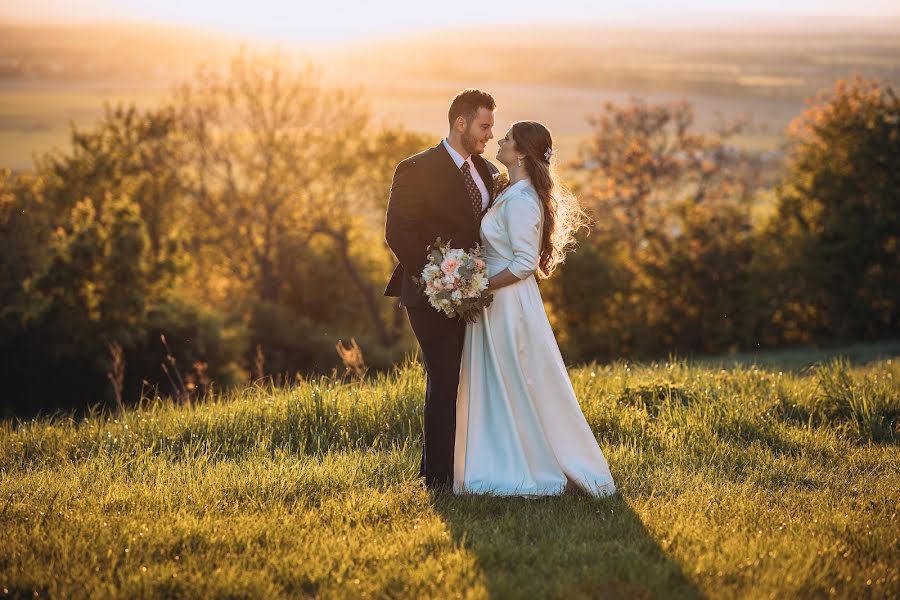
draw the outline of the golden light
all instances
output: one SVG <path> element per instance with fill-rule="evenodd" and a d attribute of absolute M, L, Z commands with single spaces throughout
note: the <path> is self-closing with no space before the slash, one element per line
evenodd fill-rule
<path fill-rule="evenodd" d="M 286 42 L 339 42 L 363 38 L 382 37 L 404 32 L 492 27 L 522 24 L 536 25 L 587 24 L 650 27 L 713 25 L 718 22 L 765 19 L 773 23 L 798 15 L 827 17 L 848 16 L 898 16 L 900 9 L 893 0 L 795 0 L 789 3 L 778 0 L 758 0 L 749 7 L 744 3 L 720 3 L 712 10 L 707 0 L 635 0 L 629 3 L 607 0 L 502 0 L 475 4 L 413 0 L 383 0 L 371 3 L 358 0 L 331 0 L 313 2 L 309 0 L 261 0 L 240 2 L 217 0 L 44 0 L 39 3 L 7 2 L 0 6 L 0 19 L 24 22 L 81 22 L 111 20 L 185 25 Z"/>

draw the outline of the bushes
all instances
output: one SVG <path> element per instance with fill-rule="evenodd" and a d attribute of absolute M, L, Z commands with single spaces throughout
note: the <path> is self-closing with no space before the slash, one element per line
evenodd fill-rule
<path fill-rule="evenodd" d="M 900 332 L 900 209 L 900 102 L 891 87 L 884 88 L 878 81 L 840 80 L 792 123 L 789 134 L 792 143 L 787 176 L 778 191 L 777 209 L 764 236 L 769 242 L 770 295 L 779 295 L 783 319 L 797 321 L 797 329 L 806 333 L 806 341 L 875 339 Z"/>

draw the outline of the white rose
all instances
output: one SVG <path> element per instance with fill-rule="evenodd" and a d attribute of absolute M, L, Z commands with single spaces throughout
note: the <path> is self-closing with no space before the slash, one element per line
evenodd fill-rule
<path fill-rule="evenodd" d="M 459 262 L 463 262 L 467 258 L 465 252 L 461 249 L 452 249 L 448 254 L 448 256 L 454 259 Z"/>
<path fill-rule="evenodd" d="M 476 290 L 481 291 L 486 290 L 488 281 L 485 274 L 481 272 L 477 272 L 472 275 L 471 280 L 471 287 Z"/>
<path fill-rule="evenodd" d="M 439 266 L 433 264 L 429 264 L 424 268 L 423 273 L 423 277 L 428 280 L 434 279 L 440 276 L 441 270 Z"/>

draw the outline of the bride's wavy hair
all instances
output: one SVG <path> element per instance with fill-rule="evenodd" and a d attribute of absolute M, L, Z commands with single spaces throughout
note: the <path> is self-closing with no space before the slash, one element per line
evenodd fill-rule
<path fill-rule="evenodd" d="M 564 262 L 567 251 L 575 245 L 575 233 L 582 227 L 587 228 L 589 222 L 588 217 L 575 196 L 561 185 L 550 163 L 550 156 L 553 151 L 552 138 L 548 129 L 540 123 L 532 121 L 523 121 L 512 124 L 512 137 L 517 151 L 524 155 L 523 162 L 527 173 L 544 207 L 544 218 L 539 263 L 537 271 L 539 278 L 544 279 L 550 276 L 557 266 Z"/>

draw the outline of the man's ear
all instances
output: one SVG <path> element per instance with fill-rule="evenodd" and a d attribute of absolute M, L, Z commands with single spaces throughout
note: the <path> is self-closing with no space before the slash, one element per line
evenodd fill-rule
<path fill-rule="evenodd" d="M 454 129 L 460 133 L 464 133 L 467 127 L 465 116 L 459 115 L 454 123 Z"/>

